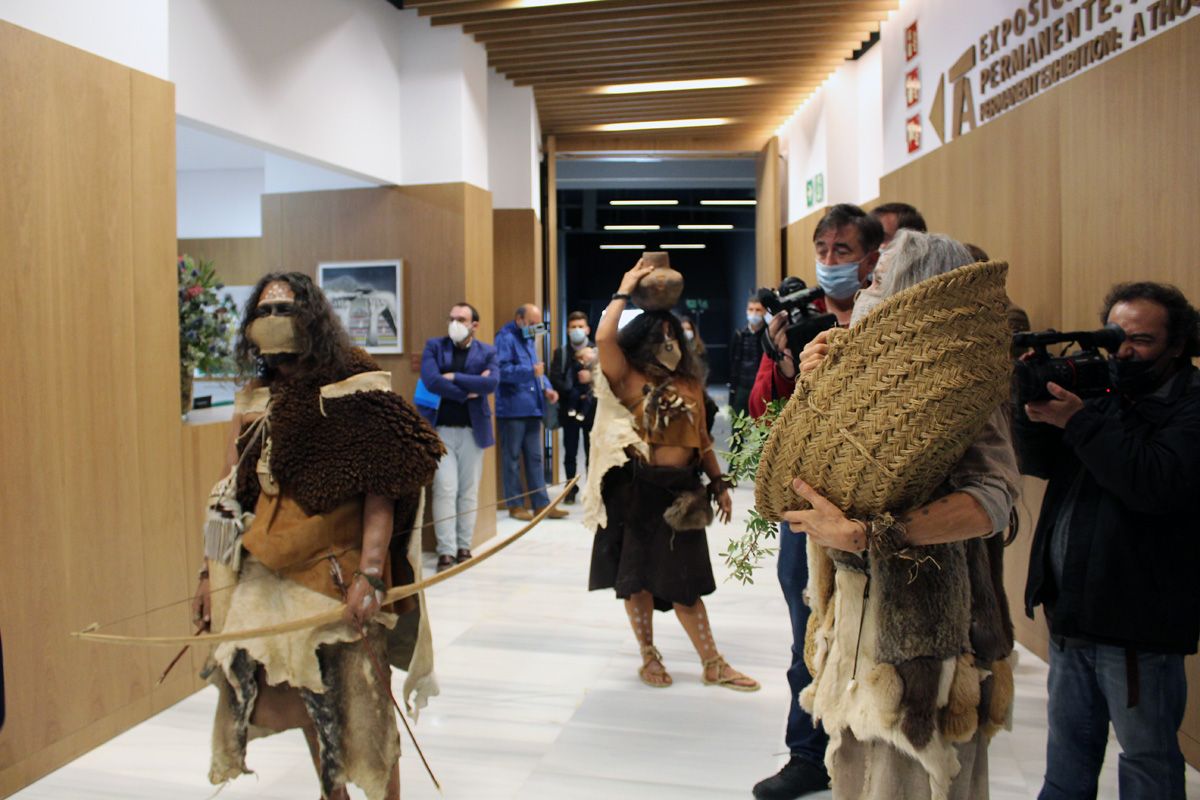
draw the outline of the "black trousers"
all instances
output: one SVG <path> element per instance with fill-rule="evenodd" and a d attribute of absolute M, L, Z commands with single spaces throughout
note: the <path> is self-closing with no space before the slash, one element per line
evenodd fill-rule
<path fill-rule="evenodd" d="M 567 480 L 573 478 L 577 473 L 577 457 L 579 441 L 582 433 L 584 451 L 585 465 L 589 464 L 590 438 L 590 428 L 579 421 L 566 416 L 560 421 L 563 433 L 564 461 L 564 467 Z"/>

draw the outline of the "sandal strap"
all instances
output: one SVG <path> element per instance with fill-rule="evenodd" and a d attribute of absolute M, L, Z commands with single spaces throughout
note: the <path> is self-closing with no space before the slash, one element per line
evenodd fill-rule
<path fill-rule="evenodd" d="M 641 655 L 644 661 L 656 660 L 663 664 L 663 657 L 660 651 L 652 644 L 641 645 Z"/>
<path fill-rule="evenodd" d="M 718 678 L 720 675 L 720 669 L 723 667 L 728 667 L 728 664 L 720 653 L 712 658 L 702 661 L 702 668 L 706 671 L 711 667 L 718 667 Z"/>

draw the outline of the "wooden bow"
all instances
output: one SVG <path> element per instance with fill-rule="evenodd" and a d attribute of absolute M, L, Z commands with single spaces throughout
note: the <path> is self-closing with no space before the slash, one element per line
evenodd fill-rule
<path fill-rule="evenodd" d="M 70 635 L 79 640 L 105 644 L 145 646 L 174 646 L 216 644 L 224 642 L 247 640 L 304 630 L 341 621 L 344 613 L 340 608 L 324 613 L 273 625 L 245 630 L 197 635 L 153 636 L 130 636 L 99 633 L 100 623 L 94 623 Z M 393 588 L 387 592 L 381 605 L 386 605 L 428 589 L 474 567 L 505 549 L 524 536 L 545 518 L 550 511 L 555 508 L 578 481 L 578 475 L 566 483 L 561 493 L 519 530 L 467 561 L 456 565 L 427 579 Z"/>

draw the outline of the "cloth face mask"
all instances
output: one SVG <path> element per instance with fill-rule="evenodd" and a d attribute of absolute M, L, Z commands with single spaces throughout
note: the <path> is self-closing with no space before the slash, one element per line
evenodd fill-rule
<path fill-rule="evenodd" d="M 861 288 L 861 282 L 858 276 L 859 262 L 834 265 L 826 265 L 818 261 L 816 267 L 818 283 L 827 296 L 840 300 L 851 297 Z"/>
<path fill-rule="evenodd" d="M 655 354 L 656 360 L 668 370 L 673 372 L 676 368 L 681 360 L 682 354 L 677 341 L 673 339 L 667 339 L 656 347 Z"/>
<path fill-rule="evenodd" d="M 283 353 L 292 354 L 300 352 L 293 318 L 286 316 L 273 315 L 265 317 L 261 317 L 251 322 L 245 332 L 263 356 Z"/>

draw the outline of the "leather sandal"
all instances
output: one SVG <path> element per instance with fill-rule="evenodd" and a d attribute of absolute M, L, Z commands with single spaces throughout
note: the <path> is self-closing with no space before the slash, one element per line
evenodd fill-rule
<path fill-rule="evenodd" d="M 643 660 L 643 666 L 639 668 L 638 674 L 643 683 L 653 688 L 667 688 L 673 684 L 673 679 L 666 670 L 662 655 L 653 644 L 641 646 L 641 653 Z M 653 672 L 648 671 L 650 663 L 657 661 L 661 671 Z"/>
<path fill-rule="evenodd" d="M 743 692 L 756 692 L 762 687 L 757 681 L 742 674 L 737 674 L 727 677 L 723 677 L 727 671 L 735 672 L 719 653 L 715 657 L 702 661 L 702 680 L 704 685 L 712 685 Z M 711 668 L 715 668 L 717 677 L 711 680 L 707 677 Z M 751 681 L 752 685 L 742 685 L 735 682 L 742 680 Z"/>
<path fill-rule="evenodd" d="M 446 555 L 439 555 L 437 563 L 437 572 L 440 573 L 454 566 L 456 562 L 454 556 Z"/>

